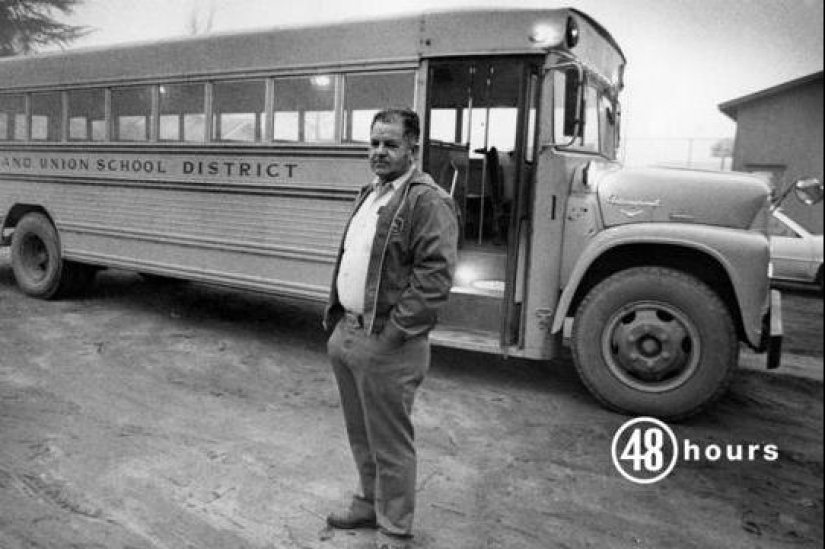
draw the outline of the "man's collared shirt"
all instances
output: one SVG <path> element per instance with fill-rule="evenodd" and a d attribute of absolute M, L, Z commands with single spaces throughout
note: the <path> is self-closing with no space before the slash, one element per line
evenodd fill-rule
<path fill-rule="evenodd" d="M 373 182 L 373 188 L 352 218 L 344 240 L 344 248 L 336 281 L 339 300 L 345 310 L 358 314 L 363 314 L 365 310 L 365 296 L 368 268 L 380 210 L 387 205 L 394 194 L 411 176 L 412 166 L 404 175 L 382 185 L 377 177 Z"/>

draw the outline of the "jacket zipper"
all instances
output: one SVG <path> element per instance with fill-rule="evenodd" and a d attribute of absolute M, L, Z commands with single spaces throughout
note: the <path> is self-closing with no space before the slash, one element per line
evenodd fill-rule
<path fill-rule="evenodd" d="M 375 320 L 381 280 L 381 276 L 383 268 L 383 264 L 389 242 L 392 229 L 399 214 L 406 201 L 412 182 L 408 182 L 398 207 L 395 212 L 391 221 L 390 227 L 383 248 L 378 268 L 378 279 L 375 292 L 375 295 L 368 334 L 372 334 Z"/>

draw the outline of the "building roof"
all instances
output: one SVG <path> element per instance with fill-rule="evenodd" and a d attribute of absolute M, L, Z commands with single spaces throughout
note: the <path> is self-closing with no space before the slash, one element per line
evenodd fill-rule
<path fill-rule="evenodd" d="M 741 107 L 788 91 L 822 79 L 823 70 L 781 84 L 727 101 L 719 104 L 719 110 L 731 118 L 735 121 Z"/>
<path fill-rule="evenodd" d="M 739 110 L 742 106 L 774 96 L 819 80 L 823 80 L 823 71 L 820 71 L 768 88 L 734 99 L 719 104 L 720 111 L 735 121 L 736 121 Z"/>

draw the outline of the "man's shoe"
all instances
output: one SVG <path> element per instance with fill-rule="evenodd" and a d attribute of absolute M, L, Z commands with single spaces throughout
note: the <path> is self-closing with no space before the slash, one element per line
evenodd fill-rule
<path fill-rule="evenodd" d="M 327 518 L 327 524 L 332 527 L 340 529 L 377 528 L 377 523 L 374 505 L 368 501 L 357 497 L 352 500 L 349 507 L 346 511 L 337 513 L 331 513 Z"/>
<path fill-rule="evenodd" d="M 412 549 L 412 544 L 411 537 L 394 536 L 383 531 L 379 531 L 376 535 L 375 542 L 375 549 Z"/>

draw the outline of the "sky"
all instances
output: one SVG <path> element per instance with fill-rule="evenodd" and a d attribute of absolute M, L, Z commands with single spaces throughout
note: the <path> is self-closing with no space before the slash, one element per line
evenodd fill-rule
<path fill-rule="evenodd" d="M 823 70 L 823 0 L 570 0 L 563 2 L 552 0 L 307 0 L 86 0 L 64 21 L 89 27 L 93 32 L 73 44 L 71 48 L 163 39 L 188 35 L 194 13 L 202 18 L 212 10 L 212 31 L 220 32 L 325 21 L 379 17 L 425 10 L 474 7 L 577 8 L 599 21 L 614 37 L 627 56 L 626 87 L 623 96 L 624 136 L 631 163 L 654 163 L 672 157 L 694 156 L 721 137 L 733 137 L 736 125 L 717 110 L 720 103 Z"/>

